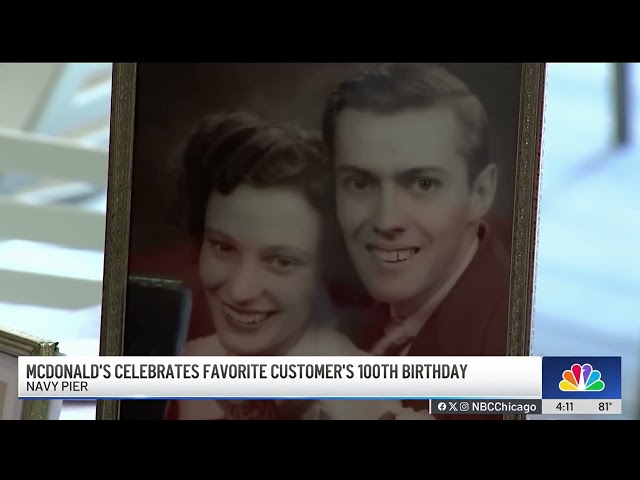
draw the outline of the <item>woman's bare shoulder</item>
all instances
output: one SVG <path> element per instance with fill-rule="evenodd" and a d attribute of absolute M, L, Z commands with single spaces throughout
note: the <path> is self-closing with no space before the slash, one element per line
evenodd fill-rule
<path fill-rule="evenodd" d="M 185 344 L 183 355 L 188 356 L 221 356 L 226 354 L 216 334 L 204 337 L 200 337 L 189 341 Z"/>
<path fill-rule="evenodd" d="M 298 343 L 289 354 L 293 356 L 364 356 L 369 354 L 357 348 L 350 339 L 333 328 L 323 327 L 316 327 L 311 329 L 302 337 Z"/>

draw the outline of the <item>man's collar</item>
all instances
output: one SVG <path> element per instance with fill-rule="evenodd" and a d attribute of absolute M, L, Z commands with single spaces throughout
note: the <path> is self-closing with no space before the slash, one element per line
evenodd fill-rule
<path fill-rule="evenodd" d="M 381 352 L 385 352 L 394 345 L 402 343 L 402 344 L 409 345 L 413 339 L 429 320 L 430 317 L 444 299 L 455 286 L 472 261 L 478 249 L 480 242 L 479 235 L 476 235 L 459 264 L 447 281 L 441 287 L 421 308 L 408 317 L 404 317 L 389 308 L 389 315 L 388 320 L 381 338 L 375 344 L 371 352 L 375 355 Z"/>
<path fill-rule="evenodd" d="M 435 351 L 448 355 L 475 355 L 479 349 L 483 341 L 487 323 L 499 314 L 494 311 L 499 302 L 508 301 L 510 272 L 509 256 L 499 243 L 495 241 L 488 226 L 483 224 L 479 230 L 479 245 L 477 253 L 454 287 L 436 309 L 431 320 L 418 333 L 408 353 L 413 356 L 428 355 Z"/>

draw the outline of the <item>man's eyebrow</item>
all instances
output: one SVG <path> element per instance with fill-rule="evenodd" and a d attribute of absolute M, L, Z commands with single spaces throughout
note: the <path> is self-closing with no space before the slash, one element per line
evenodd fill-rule
<path fill-rule="evenodd" d="M 371 172 L 363 168 L 354 165 L 346 164 L 341 164 L 335 167 L 338 173 L 345 173 L 356 174 L 362 176 L 372 177 L 373 175 Z"/>
<path fill-rule="evenodd" d="M 403 170 L 397 173 L 396 176 L 402 178 L 411 178 L 421 176 L 437 174 L 446 174 L 447 172 L 444 168 L 437 166 L 428 166 L 426 167 L 416 167 Z"/>
<path fill-rule="evenodd" d="M 438 166 L 427 166 L 425 167 L 413 167 L 401 170 L 395 173 L 394 177 L 402 179 L 411 178 L 421 176 L 438 174 L 443 175 L 447 174 L 446 169 Z M 337 173 L 352 174 L 371 178 L 375 176 L 372 172 L 358 166 L 346 164 L 336 166 Z"/>

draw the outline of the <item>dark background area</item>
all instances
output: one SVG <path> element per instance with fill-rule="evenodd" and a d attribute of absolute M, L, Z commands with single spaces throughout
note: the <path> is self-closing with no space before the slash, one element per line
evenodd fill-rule
<path fill-rule="evenodd" d="M 187 134 L 202 115 L 218 111 L 242 109 L 257 113 L 275 121 L 292 121 L 310 129 L 319 129 L 326 97 L 341 80 L 373 64 L 148 64 L 138 64 L 135 130 L 131 230 L 131 249 L 136 252 L 152 250 L 183 242 L 185 234 L 176 190 L 177 166 L 180 150 Z M 522 64 L 444 64 L 459 77 L 481 98 L 487 110 L 491 127 L 491 154 L 500 169 L 498 194 L 491 221 L 504 235 L 506 246 L 510 248 L 513 208 L 514 182 L 519 120 L 521 74 Z"/>

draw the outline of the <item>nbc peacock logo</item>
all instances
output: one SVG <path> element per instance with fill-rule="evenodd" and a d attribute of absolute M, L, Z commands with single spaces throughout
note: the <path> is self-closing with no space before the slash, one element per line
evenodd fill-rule
<path fill-rule="evenodd" d="M 579 365 L 581 364 L 573 364 L 570 370 L 565 370 L 563 373 L 563 379 L 559 384 L 559 389 L 564 392 L 600 392 L 604 390 L 605 384 L 601 378 L 601 374 L 600 371 L 596 370 L 589 364 Z"/>

